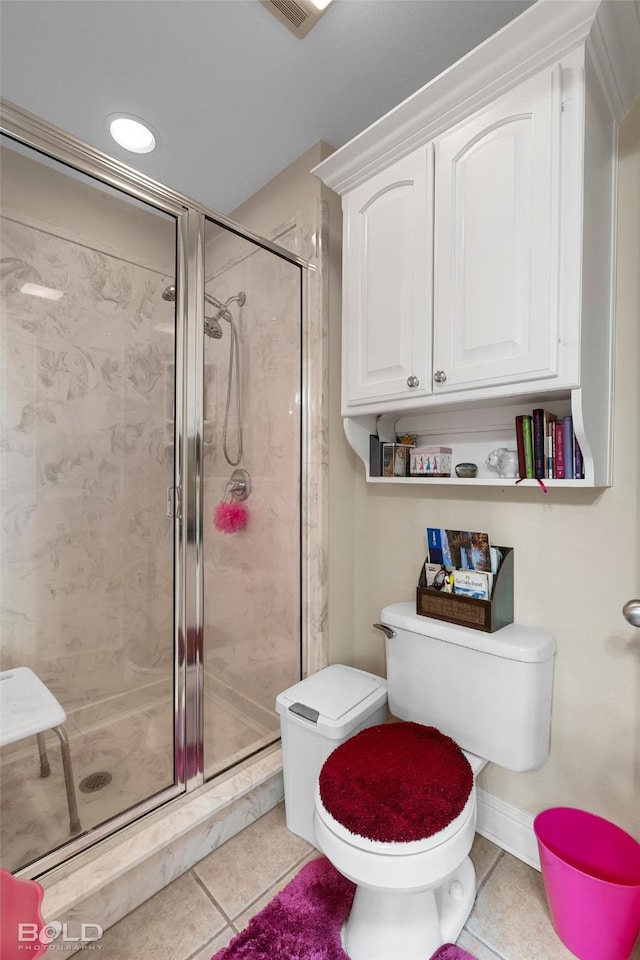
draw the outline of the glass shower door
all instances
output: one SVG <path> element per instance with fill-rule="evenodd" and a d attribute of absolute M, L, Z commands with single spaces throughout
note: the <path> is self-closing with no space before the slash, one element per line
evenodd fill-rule
<path fill-rule="evenodd" d="M 205 225 L 205 298 L 203 466 L 204 668 L 204 777 L 210 777 L 279 738 L 279 719 L 275 711 L 276 695 L 301 677 L 301 267 L 207 218 Z"/>
<path fill-rule="evenodd" d="M 51 773 L 45 775 L 34 735 L 25 735 L 17 710 L 35 711 L 34 703 L 13 704 L 6 696 L 2 707 L 11 713 L 0 753 L 2 867 L 15 871 L 174 785 L 174 523 L 167 518 L 166 491 L 174 482 L 174 425 L 175 305 L 162 299 L 162 293 L 175 275 L 177 218 L 3 138 L 2 175 L 0 398 L 1 542 L 0 612 L 1 622 L 0 668 L 4 679 L 37 677 L 63 711 L 80 827 L 70 827 L 68 790 L 59 735 L 48 729 L 42 735 Z"/>

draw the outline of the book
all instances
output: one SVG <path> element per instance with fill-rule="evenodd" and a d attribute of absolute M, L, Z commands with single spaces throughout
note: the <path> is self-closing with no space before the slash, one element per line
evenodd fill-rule
<path fill-rule="evenodd" d="M 555 437 L 553 471 L 553 477 L 557 479 L 565 479 L 566 474 L 564 442 L 564 425 L 563 421 L 556 421 L 554 424 Z"/>
<path fill-rule="evenodd" d="M 537 408 L 532 411 L 533 439 L 534 469 L 534 477 L 541 479 L 545 477 L 545 461 L 544 438 L 544 410 L 541 408 Z"/>
<path fill-rule="evenodd" d="M 516 436 L 518 459 L 519 474 L 520 478 L 534 478 L 534 468 L 532 434 L 532 417 L 529 415 L 521 415 L 516 417 Z"/>
<path fill-rule="evenodd" d="M 488 533 L 432 528 L 427 528 L 427 544 L 429 563 L 454 568 L 486 571 L 491 572 L 491 553 Z"/>
<path fill-rule="evenodd" d="M 489 533 L 453 530 L 445 530 L 452 566 L 461 570 L 470 570 L 491 571 L 491 561 L 489 537 Z"/>
<path fill-rule="evenodd" d="M 523 427 L 525 455 L 526 478 L 534 478 L 533 440 L 532 431 L 532 420 L 531 416 L 525 416 L 523 420 Z"/>
<path fill-rule="evenodd" d="M 551 425 L 557 420 L 556 415 L 542 408 L 537 408 L 532 411 L 533 431 L 534 477 L 541 479 L 553 477 L 553 463 L 554 431 Z"/>
<path fill-rule="evenodd" d="M 472 570 L 453 570 L 454 590 L 454 594 L 459 595 L 468 596 L 477 599 L 489 600 L 491 596 L 492 584 L 493 578 L 491 573 Z"/>
<path fill-rule="evenodd" d="M 429 560 L 432 564 L 436 564 L 452 566 L 451 556 L 447 539 L 446 530 L 438 528 L 427 528 L 427 545 Z"/>
<path fill-rule="evenodd" d="M 554 474 L 554 449 L 555 437 L 554 424 L 557 419 L 555 415 L 546 410 L 543 411 L 544 433 L 544 446 L 546 459 L 545 462 L 545 471 L 544 476 L 547 478 L 553 478 Z"/>
<path fill-rule="evenodd" d="M 565 472 L 565 479 L 574 479 L 574 440 L 572 418 L 570 415 L 563 418 L 564 446 Z"/>

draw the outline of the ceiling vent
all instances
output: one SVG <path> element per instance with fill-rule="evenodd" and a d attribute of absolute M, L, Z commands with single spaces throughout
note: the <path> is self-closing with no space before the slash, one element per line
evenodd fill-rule
<path fill-rule="evenodd" d="M 304 38 L 326 11 L 331 1 L 327 2 L 323 9 L 319 9 L 311 0 L 261 0 L 262 4 L 268 9 L 299 38 Z"/>

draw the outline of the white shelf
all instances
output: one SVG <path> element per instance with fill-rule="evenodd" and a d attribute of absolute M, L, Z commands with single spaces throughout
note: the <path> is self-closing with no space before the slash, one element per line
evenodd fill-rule
<path fill-rule="evenodd" d="M 542 407 L 559 416 L 572 415 L 575 433 L 583 454 L 585 479 L 542 479 L 548 489 L 558 489 L 604 487 L 610 485 L 608 450 L 601 449 L 597 441 L 589 442 L 589 431 L 585 428 L 582 390 L 570 391 L 565 398 L 552 400 L 542 395 L 518 404 L 494 404 L 484 407 L 443 410 L 437 412 L 397 411 L 397 416 L 385 414 L 386 423 L 395 422 L 396 434 L 410 433 L 418 435 L 418 445 L 448 446 L 452 448 L 452 474 L 458 462 L 475 462 L 480 473 L 476 478 L 440 477 L 373 477 L 369 475 L 369 436 L 377 434 L 377 418 L 374 414 L 344 418 L 345 433 L 349 443 L 363 463 L 368 483 L 421 485 L 427 491 L 430 486 L 541 488 L 536 479 L 524 479 L 516 485 L 516 479 L 499 478 L 485 463 L 487 453 L 500 446 L 515 450 L 515 417 L 520 414 L 530 414 L 534 407 Z"/>
<path fill-rule="evenodd" d="M 400 484 L 411 484 L 420 485 L 426 488 L 435 485 L 508 487 L 506 486 L 529 487 L 540 487 L 538 481 L 534 479 L 524 479 L 516 483 L 517 479 L 499 478 L 459 478 L 455 475 L 450 477 L 434 477 L 430 478 L 412 477 L 367 477 L 367 481 L 371 483 L 378 483 L 395 485 Z M 548 478 L 542 481 L 546 487 L 563 488 L 575 487 L 584 488 L 590 486 L 585 481 L 572 479 L 564 480 Z"/>

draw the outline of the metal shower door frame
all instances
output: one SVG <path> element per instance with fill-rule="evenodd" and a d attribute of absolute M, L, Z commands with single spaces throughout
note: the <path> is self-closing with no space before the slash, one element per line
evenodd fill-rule
<path fill-rule="evenodd" d="M 279 245 L 248 231 L 227 217 L 166 186 L 0 98 L 0 133 L 176 218 L 176 289 L 174 483 L 178 508 L 174 512 L 174 784 L 44 856 L 15 874 L 21 877 L 40 877 L 146 814 L 204 785 L 204 779 L 203 569 L 203 475 L 204 245 L 205 219 L 212 220 L 301 268 L 303 278 L 312 265 Z"/>

